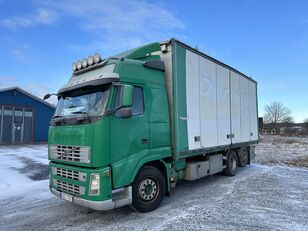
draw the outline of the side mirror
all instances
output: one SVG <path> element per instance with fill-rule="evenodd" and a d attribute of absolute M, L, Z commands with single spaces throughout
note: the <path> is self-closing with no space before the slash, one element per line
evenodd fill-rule
<path fill-rule="evenodd" d="M 43 100 L 45 100 L 49 98 L 50 98 L 51 94 L 46 94 L 43 98 Z"/>
<path fill-rule="evenodd" d="M 49 98 L 54 95 L 57 96 L 59 95 L 55 93 L 50 93 L 52 94 L 46 94 L 43 98 L 43 100 L 45 100 Z"/>
<path fill-rule="evenodd" d="M 120 118 L 128 118 L 132 116 L 132 109 L 130 108 L 121 108 L 116 111 L 116 116 Z"/>
<path fill-rule="evenodd" d="M 131 107 L 133 103 L 132 100 L 133 102 L 133 86 L 129 85 L 123 85 L 122 88 L 122 105 L 120 106 L 125 107 Z"/>

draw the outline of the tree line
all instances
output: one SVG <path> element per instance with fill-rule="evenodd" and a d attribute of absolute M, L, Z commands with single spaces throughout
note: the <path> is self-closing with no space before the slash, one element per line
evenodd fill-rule
<path fill-rule="evenodd" d="M 294 117 L 292 116 L 292 112 L 289 108 L 285 106 L 280 102 L 278 102 L 276 101 L 264 106 L 264 112 L 263 119 L 264 123 L 270 123 L 274 124 L 279 123 L 294 123 Z M 308 119 L 307 117 L 304 121 L 304 123 L 308 123 Z"/>

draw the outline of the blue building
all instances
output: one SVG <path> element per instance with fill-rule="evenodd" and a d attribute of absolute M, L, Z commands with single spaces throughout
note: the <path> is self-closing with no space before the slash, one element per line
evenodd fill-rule
<path fill-rule="evenodd" d="M 48 135 L 48 127 L 55 110 L 55 106 L 52 105 L 33 95 L 28 92 L 17 87 L 10 87 L 12 88 L 0 89 L 0 144 L 23 143 L 46 142 Z"/>

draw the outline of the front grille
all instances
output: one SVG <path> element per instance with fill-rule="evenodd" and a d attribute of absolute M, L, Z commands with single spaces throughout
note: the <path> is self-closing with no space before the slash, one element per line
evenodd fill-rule
<path fill-rule="evenodd" d="M 72 162 L 83 163 L 90 163 L 90 148 L 88 147 L 80 146 L 76 146 L 56 145 L 50 145 L 49 148 L 51 158 L 61 160 Z"/>
<path fill-rule="evenodd" d="M 58 180 L 54 179 L 53 182 L 54 186 L 56 186 L 58 190 L 62 191 L 75 195 L 83 195 L 85 191 L 85 187 L 72 184 Z"/>
<path fill-rule="evenodd" d="M 55 175 L 66 178 L 74 180 L 76 180 L 84 182 L 86 181 L 86 178 L 87 174 L 85 173 L 73 170 L 70 170 L 57 167 L 52 167 L 52 174 Z"/>

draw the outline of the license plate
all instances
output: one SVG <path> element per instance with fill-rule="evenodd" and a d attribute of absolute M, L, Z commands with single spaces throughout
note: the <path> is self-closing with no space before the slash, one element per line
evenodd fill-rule
<path fill-rule="evenodd" d="M 61 194 L 61 198 L 67 201 L 72 202 L 73 202 L 73 196 L 70 195 L 62 192 Z"/>

